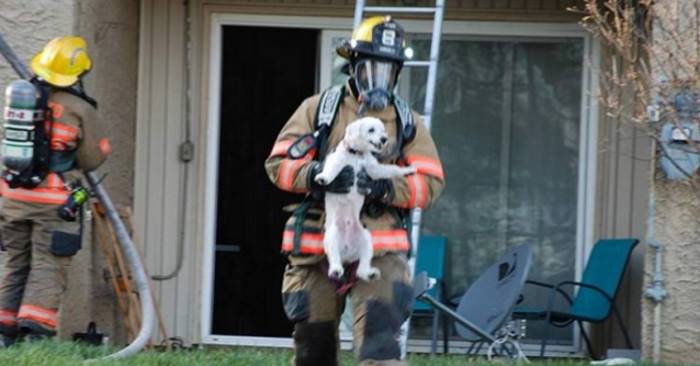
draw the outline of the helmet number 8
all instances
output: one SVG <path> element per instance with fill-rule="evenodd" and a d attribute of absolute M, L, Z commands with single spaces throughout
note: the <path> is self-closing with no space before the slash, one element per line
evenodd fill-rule
<path fill-rule="evenodd" d="M 382 34 L 382 44 L 393 47 L 395 43 L 396 34 L 394 30 L 385 29 Z"/>

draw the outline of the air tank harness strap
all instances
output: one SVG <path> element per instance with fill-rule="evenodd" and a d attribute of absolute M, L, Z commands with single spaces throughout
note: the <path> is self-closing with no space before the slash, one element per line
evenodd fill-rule
<path fill-rule="evenodd" d="M 301 236 L 303 232 L 303 225 L 305 220 L 306 214 L 308 210 L 315 201 L 310 193 L 304 199 L 295 210 L 293 214 L 295 218 L 294 225 L 294 234 L 292 255 L 301 255 Z"/>

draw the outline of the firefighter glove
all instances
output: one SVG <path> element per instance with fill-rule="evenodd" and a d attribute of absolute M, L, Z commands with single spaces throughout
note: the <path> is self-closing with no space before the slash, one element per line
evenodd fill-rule
<path fill-rule="evenodd" d="M 368 200 L 381 201 L 379 202 L 387 203 L 391 201 L 393 197 L 394 191 L 393 182 L 389 179 L 381 179 L 373 180 L 363 168 L 357 175 L 357 187 L 359 193 L 365 195 Z"/>
<path fill-rule="evenodd" d="M 323 170 L 323 164 L 316 162 L 314 162 L 309 171 L 307 185 L 312 192 L 323 192 L 340 193 L 342 194 L 351 192 L 349 191 L 354 182 L 355 174 L 354 169 L 348 165 L 343 168 L 333 181 L 326 185 L 321 185 L 316 182 L 314 178 L 318 174 Z"/>

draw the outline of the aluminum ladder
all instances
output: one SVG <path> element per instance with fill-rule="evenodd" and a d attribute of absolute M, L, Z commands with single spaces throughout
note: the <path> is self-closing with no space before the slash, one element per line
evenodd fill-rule
<path fill-rule="evenodd" d="M 355 7 L 353 29 L 357 29 L 363 18 L 365 13 L 380 14 L 434 14 L 429 61 L 406 61 L 403 66 L 414 67 L 428 67 L 424 108 L 423 121 L 426 127 L 430 132 L 434 102 L 434 98 L 439 57 L 439 49 L 441 38 L 444 12 L 445 0 L 436 0 L 434 7 L 385 6 L 366 6 L 365 0 L 358 0 Z M 419 241 L 422 213 L 420 207 L 412 210 L 411 216 L 412 226 L 411 237 L 412 251 L 413 255 L 408 262 L 411 279 L 413 278 Z M 400 333 L 401 358 L 406 357 L 410 320 L 410 316 L 402 325 Z"/>

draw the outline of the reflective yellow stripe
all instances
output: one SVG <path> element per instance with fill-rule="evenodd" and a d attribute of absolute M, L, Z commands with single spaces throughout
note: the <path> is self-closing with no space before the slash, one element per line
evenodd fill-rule
<path fill-rule="evenodd" d="M 69 196 L 70 192 L 62 188 L 42 188 L 26 189 L 22 188 L 10 189 L 6 182 L 2 180 L 2 196 L 9 199 L 26 202 L 54 204 L 63 204 Z"/>
<path fill-rule="evenodd" d="M 271 157 L 278 156 L 287 156 L 287 152 L 289 148 L 293 143 L 293 141 L 289 140 L 283 140 L 275 143 L 271 152 L 269 156 Z"/>
<path fill-rule="evenodd" d="M 407 208 L 414 208 L 418 207 L 423 208 L 427 200 L 427 186 L 423 178 L 420 174 L 414 174 L 407 177 L 408 184 L 409 188 L 409 199 Z"/>
<path fill-rule="evenodd" d="M 45 125 L 47 129 L 51 126 L 51 134 L 54 136 L 59 136 L 67 138 L 73 140 L 77 138 L 79 132 L 79 128 L 75 126 L 54 121 L 53 123 L 46 121 Z"/>
<path fill-rule="evenodd" d="M 373 249 L 376 251 L 384 250 L 389 251 L 407 251 L 410 247 L 408 239 L 407 231 L 402 229 L 395 229 L 393 230 L 372 230 L 371 233 L 373 245 Z M 320 255 L 324 253 L 323 242 L 324 235 L 320 233 L 302 233 L 300 250 L 302 254 L 311 254 Z M 290 230 L 286 230 L 283 234 L 282 250 L 285 252 L 291 252 L 294 247 L 294 231 Z"/>
<path fill-rule="evenodd" d="M 45 124 L 46 131 L 51 134 L 51 150 L 62 151 L 67 149 L 69 145 L 76 142 L 79 134 L 79 128 L 73 125 L 61 123 L 56 121 L 52 122 L 46 121 Z"/>
<path fill-rule="evenodd" d="M 284 190 L 292 192 L 299 192 L 303 190 L 294 188 L 294 181 L 297 175 L 303 164 L 309 161 L 311 158 L 308 154 L 306 158 L 300 159 L 290 159 L 286 158 L 282 160 L 279 167 L 278 176 L 277 182 L 279 187 Z"/>
<path fill-rule="evenodd" d="M 443 168 L 441 162 L 437 159 L 424 156 L 414 155 L 410 155 L 405 158 L 409 165 L 414 166 L 419 174 L 424 174 L 439 178 L 440 179 L 444 179 L 444 175 Z"/>
<path fill-rule="evenodd" d="M 65 188 L 64 187 L 64 183 L 60 176 L 57 174 L 52 172 L 47 176 L 47 180 L 48 188 L 61 189 Z"/>
<path fill-rule="evenodd" d="M 0 323 L 8 325 L 12 325 L 16 324 L 17 318 L 17 312 L 15 311 L 4 310 L 0 310 Z"/>
<path fill-rule="evenodd" d="M 21 305 L 19 313 L 17 318 L 22 319 L 29 319 L 51 327 L 55 328 L 57 324 L 58 316 L 57 311 L 52 309 L 46 309 L 38 306 L 32 305 Z"/>

